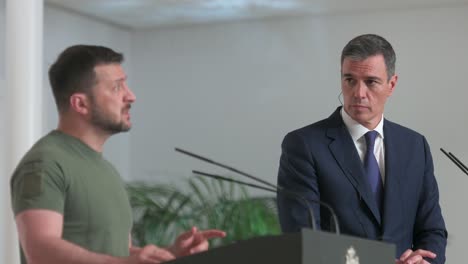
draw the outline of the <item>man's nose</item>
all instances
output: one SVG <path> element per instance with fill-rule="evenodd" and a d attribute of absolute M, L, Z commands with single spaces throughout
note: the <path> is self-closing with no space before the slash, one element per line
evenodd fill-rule
<path fill-rule="evenodd" d="M 354 97 L 359 98 L 365 98 L 366 96 L 367 88 L 364 82 L 360 81 L 358 83 L 357 81 L 354 91 Z"/>
<path fill-rule="evenodd" d="M 126 101 L 133 102 L 136 100 L 136 97 L 132 90 L 128 87 L 126 88 L 127 92 L 125 97 Z"/>

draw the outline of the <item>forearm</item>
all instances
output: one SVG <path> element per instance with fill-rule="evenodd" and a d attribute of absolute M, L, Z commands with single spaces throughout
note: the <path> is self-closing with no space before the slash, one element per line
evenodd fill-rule
<path fill-rule="evenodd" d="M 64 263 L 71 264 L 123 264 L 127 263 L 124 258 L 115 257 L 107 255 L 95 253 L 60 238 L 48 238 L 41 241 L 28 241 L 29 245 L 25 245 L 26 250 L 25 253 L 29 264 L 60 264 Z"/>
<path fill-rule="evenodd" d="M 445 251 L 447 243 L 447 234 L 445 229 L 433 230 L 429 230 L 423 233 L 415 235 L 414 240 L 413 250 L 422 249 L 430 251 L 436 254 L 437 256 L 435 259 L 430 261 L 430 263 L 438 264 L 441 263 L 445 263 Z"/>

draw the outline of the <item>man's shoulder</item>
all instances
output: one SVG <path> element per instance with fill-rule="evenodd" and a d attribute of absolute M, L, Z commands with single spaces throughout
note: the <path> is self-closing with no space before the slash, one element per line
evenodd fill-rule
<path fill-rule="evenodd" d="M 61 142 L 60 138 L 54 130 L 38 140 L 26 153 L 19 162 L 12 175 L 12 180 L 19 177 L 23 177 L 30 174 L 45 173 L 48 175 L 62 175 L 63 165 L 70 163 L 75 159 L 69 153 L 71 152 L 66 145 Z"/>
<path fill-rule="evenodd" d="M 305 126 L 301 127 L 290 132 L 287 134 L 308 135 L 308 136 L 315 135 L 323 135 L 329 129 L 339 128 L 343 126 L 344 124 L 342 120 L 341 116 L 339 113 L 340 108 L 338 108 L 333 114 L 328 117 Z"/>
<path fill-rule="evenodd" d="M 301 127 L 291 131 L 290 133 L 297 134 L 303 134 L 316 133 L 320 133 L 324 131 L 326 129 L 330 127 L 330 123 L 328 119 L 324 119 L 314 123 Z"/>
<path fill-rule="evenodd" d="M 37 161 L 51 161 L 63 158 L 65 156 L 66 150 L 65 146 L 61 143 L 59 139 L 54 133 L 55 132 L 51 132 L 39 139 L 30 149 L 24 156 L 20 163 L 27 163 Z"/>
<path fill-rule="evenodd" d="M 65 146 L 59 142 L 53 132 L 51 132 L 38 140 L 24 156 L 15 169 L 10 180 L 10 189 L 12 200 L 12 205 L 15 215 L 25 210 L 32 209 L 47 209 L 63 213 L 63 199 L 65 191 L 68 187 L 70 182 L 63 170 L 64 165 L 72 159 L 66 155 Z"/>
<path fill-rule="evenodd" d="M 385 118 L 384 123 L 384 133 L 391 133 L 392 135 L 406 137 L 412 138 L 417 137 L 417 138 L 424 137 L 422 134 L 412 129 L 407 127 L 391 121 Z"/>

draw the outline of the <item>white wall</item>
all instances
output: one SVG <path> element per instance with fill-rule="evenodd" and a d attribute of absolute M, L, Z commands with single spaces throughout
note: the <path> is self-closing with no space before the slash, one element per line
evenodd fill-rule
<path fill-rule="evenodd" d="M 339 91 L 339 58 L 341 50 L 348 40 L 359 34 L 372 32 L 383 35 L 393 44 L 397 54 L 397 72 L 401 75 L 396 91 L 387 106 L 386 117 L 416 130 L 426 135 L 432 148 L 441 194 L 441 202 L 449 231 L 448 263 L 464 263 L 463 248 L 468 242 L 468 233 L 464 224 L 468 217 L 462 208 L 468 179 L 444 157 L 438 148 L 445 147 L 468 162 L 468 152 L 465 137 L 468 130 L 466 99 L 468 95 L 464 79 L 467 74 L 468 16 L 468 7 L 394 11 L 331 16 L 286 18 L 221 24 L 171 28 L 136 32 L 132 36 L 133 76 L 137 102 L 134 108 L 134 128 L 131 134 L 130 156 L 132 177 L 140 179 L 165 179 L 190 175 L 190 169 L 219 170 L 173 152 L 176 145 L 242 169 L 275 183 L 282 138 L 289 131 L 326 117 L 339 105 L 337 98 Z"/>
<path fill-rule="evenodd" d="M 8 183 L 9 176 L 6 175 L 5 165 L 5 153 L 6 143 L 4 134 L 5 128 L 6 130 L 5 123 L 6 118 L 4 115 L 5 95 L 6 91 L 5 82 L 5 67 L 4 63 L 5 57 L 5 1 L 0 0 L 0 234 L 4 234 L 8 232 L 3 228 L 7 225 L 7 212 L 11 211 L 8 201 L 9 192 Z M 8 255 L 5 251 L 8 242 L 3 235 L 0 238 L 0 256 L 3 256 Z M 4 259 L 0 257 L 0 262 Z"/>
<path fill-rule="evenodd" d="M 0 50 L 1 48 L 0 57 L 0 80 L 4 80 L 5 76 L 5 67 L 4 63 L 5 57 L 5 19 L 6 21 L 5 12 L 5 2 L 4 0 L 0 0 Z M 0 91 L 2 91 L 2 93 L 0 93 L 0 98 L 2 98 L 4 93 L 5 89 L 2 82 L 2 84 L 0 87 Z"/>

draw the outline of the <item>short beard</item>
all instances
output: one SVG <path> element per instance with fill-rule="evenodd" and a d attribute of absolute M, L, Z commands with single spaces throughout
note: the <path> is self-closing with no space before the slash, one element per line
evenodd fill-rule
<path fill-rule="evenodd" d="M 101 109 L 95 102 L 93 98 L 91 98 L 91 106 L 92 104 L 91 113 L 91 123 L 96 127 L 110 134 L 116 134 L 121 132 L 125 132 L 130 131 L 131 127 L 130 125 L 126 125 L 123 121 L 118 122 L 110 119 L 106 115 Z M 130 109 L 130 105 L 126 107 L 126 108 Z"/>

